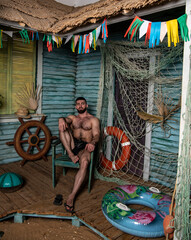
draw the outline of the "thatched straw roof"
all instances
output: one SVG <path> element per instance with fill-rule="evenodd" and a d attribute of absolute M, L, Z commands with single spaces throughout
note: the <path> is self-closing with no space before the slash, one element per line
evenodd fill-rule
<path fill-rule="evenodd" d="M 121 15 L 123 11 L 127 11 L 134 10 L 160 5 L 171 0 L 102 0 L 93 4 L 82 7 L 77 8 L 64 5 L 53 0 L 0 0 L 0 18 L 6 20 L 24 24 L 27 26 L 40 32 L 66 33 L 75 29 L 79 27 L 98 22 L 102 22 L 105 17 L 110 18 L 116 16 Z"/>

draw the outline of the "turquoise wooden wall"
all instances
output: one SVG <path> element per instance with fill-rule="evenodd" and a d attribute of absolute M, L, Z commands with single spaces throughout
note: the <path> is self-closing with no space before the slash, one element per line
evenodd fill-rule
<path fill-rule="evenodd" d="M 97 94 L 99 87 L 99 81 L 101 57 L 99 51 L 95 51 L 89 54 L 75 55 L 71 50 L 64 46 L 63 48 L 53 48 L 53 52 L 48 52 L 46 47 L 44 44 L 43 53 L 43 61 L 42 65 L 43 69 L 42 84 L 42 113 L 46 115 L 46 119 L 45 123 L 50 130 L 53 136 L 58 136 L 58 118 L 66 115 L 75 113 L 75 98 L 79 96 L 84 96 L 87 100 L 89 105 L 89 109 L 91 113 L 96 115 L 97 99 Z M 13 146 L 7 146 L 6 142 L 13 141 L 14 135 L 20 124 L 19 122 L 14 122 L 10 123 L 0 123 L 0 164 L 18 161 L 22 159 L 16 152 Z M 51 153 L 51 148 L 48 154 L 49 156 Z"/>
<path fill-rule="evenodd" d="M 97 112 L 96 112 L 98 96 L 99 86 L 100 75 L 101 65 L 101 55 L 100 51 L 94 51 L 94 52 L 87 54 L 83 54 L 77 55 L 77 64 L 76 85 L 76 91 L 75 95 L 76 99 L 77 97 L 81 96 L 85 97 L 88 103 L 88 111 L 95 116 L 96 116 Z"/>
<path fill-rule="evenodd" d="M 76 67 L 76 57 L 70 49 L 62 48 L 54 48 L 52 52 L 48 52 L 46 47 L 44 44 L 43 55 L 43 65 L 42 90 L 43 88 L 42 97 L 42 113 L 46 115 L 46 124 L 50 129 L 52 134 L 58 136 L 58 121 L 59 117 L 66 116 L 69 114 L 73 114 L 74 112 L 75 87 Z"/>
<path fill-rule="evenodd" d="M 8 146 L 7 147 L 6 142 L 10 142 L 13 141 L 14 135 L 17 129 L 20 125 L 20 123 L 16 123 L 14 122 L 12 123 L 0 123 L 0 164 L 8 163 L 16 161 L 21 160 L 21 159 L 16 152 L 13 146 Z"/>

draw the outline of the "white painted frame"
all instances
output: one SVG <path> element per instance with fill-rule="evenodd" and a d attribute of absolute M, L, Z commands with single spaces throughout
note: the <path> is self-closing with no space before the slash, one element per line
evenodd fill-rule
<path fill-rule="evenodd" d="M 184 119 L 186 108 L 187 91 L 188 87 L 189 79 L 191 76 L 191 58 L 190 60 L 191 52 L 191 48 L 190 50 L 191 42 L 191 33 L 189 28 L 189 34 L 190 40 L 186 42 L 184 42 L 183 64 L 182 86 L 181 103 L 181 115 L 180 122 L 179 141 L 179 156 L 181 156 L 181 152 L 182 150 L 181 146 L 183 142 L 183 136 L 185 125 L 185 119 Z M 186 0 L 186 6 L 187 22 L 187 26 L 190 27 L 191 25 L 191 2 L 190 0 Z M 180 180 L 180 174 L 182 173 L 177 173 L 177 192 L 181 192 L 181 185 L 178 184 Z M 178 240 L 178 238 L 176 236 L 176 230 L 174 233 L 174 240 Z M 179 211 L 179 209 L 176 210 Z M 190 177 L 189 175 L 188 178 Z"/>

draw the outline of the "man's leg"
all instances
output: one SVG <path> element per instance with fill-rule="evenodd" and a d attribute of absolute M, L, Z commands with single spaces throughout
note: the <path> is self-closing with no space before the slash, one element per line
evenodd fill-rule
<path fill-rule="evenodd" d="M 92 154 L 87 151 L 85 149 L 80 157 L 80 168 L 77 173 L 75 179 L 73 188 L 72 192 L 68 197 L 66 204 L 70 206 L 73 206 L 75 197 L 81 186 L 84 181 L 87 171 L 89 163 L 90 163 L 90 155 Z"/>
<path fill-rule="evenodd" d="M 74 141 L 71 133 L 70 130 L 66 130 L 64 131 L 59 131 L 60 137 L 60 139 L 66 150 L 69 156 L 74 163 L 76 163 L 79 159 L 79 157 L 78 156 L 73 154 L 72 150 L 74 147 Z"/>

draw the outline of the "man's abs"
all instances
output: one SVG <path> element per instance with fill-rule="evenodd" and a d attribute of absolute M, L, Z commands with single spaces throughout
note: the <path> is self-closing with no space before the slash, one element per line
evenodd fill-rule
<path fill-rule="evenodd" d="M 91 142 L 92 138 L 92 130 L 84 130 L 80 128 L 81 129 L 73 129 L 73 137 L 79 140 L 83 141 L 87 143 Z"/>

